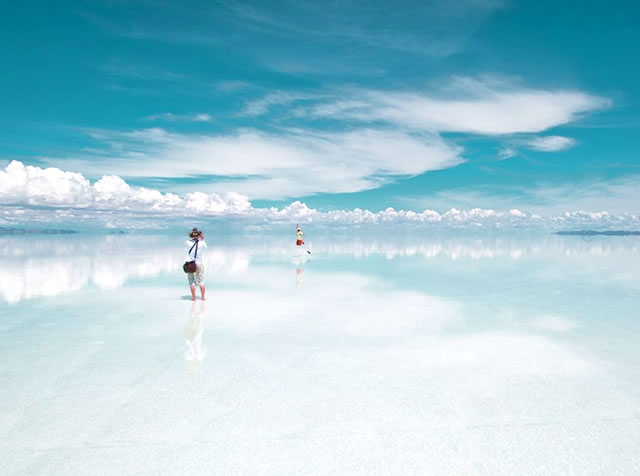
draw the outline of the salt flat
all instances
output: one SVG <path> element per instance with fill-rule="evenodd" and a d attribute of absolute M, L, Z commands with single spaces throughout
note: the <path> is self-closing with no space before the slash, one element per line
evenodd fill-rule
<path fill-rule="evenodd" d="M 180 235 L 0 237 L 0 471 L 5 474 L 634 474 L 640 472 L 640 252 L 638 237 L 479 236 L 420 236 L 416 235 L 372 236 L 350 239 L 316 238 L 310 259 L 296 257 L 294 247 L 279 236 L 255 237 L 239 243 L 211 236 L 206 261 L 207 302 L 191 302 L 181 265 L 184 260 Z"/>

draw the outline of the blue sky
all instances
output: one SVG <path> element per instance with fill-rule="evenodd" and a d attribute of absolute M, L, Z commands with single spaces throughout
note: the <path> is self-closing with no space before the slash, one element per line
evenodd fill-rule
<path fill-rule="evenodd" d="M 249 198 L 253 207 L 282 207 L 298 199 L 319 210 L 366 208 L 375 211 L 389 207 L 443 212 L 451 208 L 519 208 L 537 214 L 579 210 L 638 213 L 640 103 L 640 67 L 636 59 L 640 44 L 640 6 L 635 2 L 575 2 L 478 0 L 383 2 L 183 2 L 106 0 L 102 1 L 16 2 L 6 5 L 0 22 L 0 166 L 15 160 L 40 168 L 52 167 L 78 173 L 93 183 L 105 175 L 118 175 L 131 186 L 184 195 L 195 191 L 223 196 L 233 191 Z M 19 189 L 5 178 L 5 197 Z M 23 202 L 38 205 L 58 202 L 28 198 Z"/>

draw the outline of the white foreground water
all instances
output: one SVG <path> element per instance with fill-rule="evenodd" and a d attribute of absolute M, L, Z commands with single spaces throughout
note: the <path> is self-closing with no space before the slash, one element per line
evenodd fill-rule
<path fill-rule="evenodd" d="M 284 238 L 255 236 L 229 244 L 209 235 L 206 265 L 207 301 L 191 303 L 182 264 L 184 236 L 23 235 L 0 238 L 0 474 L 408 474 L 629 475 L 640 471 L 640 237 L 537 236 L 529 238 L 500 236 L 372 237 L 355 241 L 315 239 L 310 257 L 301 256 Z"/>

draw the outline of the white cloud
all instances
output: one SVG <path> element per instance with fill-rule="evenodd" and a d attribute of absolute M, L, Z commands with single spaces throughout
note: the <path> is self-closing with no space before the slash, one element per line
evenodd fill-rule
<path fill-rule="evenodd" d="M 511 80 L 492 77 L 477 79 L 454 76 L 445 87 L 426 92 L 410 92 L 363 90 L 355 90 L 331 97 L 317 97 L 314 104 L 297 108 L 297 115 L 304 114 L 310 117 L 327 118 L 371 123 L 380 121 L 404 128 L 433 132 L 459 132 L 492 135 L 539 132 L 577 120 L 581 114 L 611 106 L 610 100 L 575 90 L 548 90 L 523 87 Z M 266 112 L 276 102 L 267 100 L 272 96 L 267 96 L 260 104 L 260 113 Z M 550 144 L 556 139 L 538 142 L 540 147 Z M 296 101 L 295 96 L 288 96 L 288 103 Z"/>
<path fill-rule="evenodd" d="M 498 151 L 498 159 L 503 160 L 505 160 L 513 157 L 517 155 L 517 151 L 515 148 L 511 147 L 505 147 Z"/>
<path fill-rule="evenodd" d="M 529 148 L 537 151 L 548 152 L 560 151 L 568 149 L 576 145 L 575 139 L 561 136 L 546 136 L 542 137 L 535 137 L 522 142 L 523 144 Z"/>
<path fill-rule="evenodd" d="M 21 162 L 13 161 L 0 173 L 0 202 L 5 204 L 20 203 L 32 205 L 52 205 L 85 206 L 91 202 L 90 198 L 91 188 L 88 180 L 81 173 L 66 172 L 56 168 L 42 169 L 38 167 L 24 166 Z"/>
<path fill-rule="evenodd" d="M 159 120 L 171 122 L 211 122 L 212 119 L 210 115 L 205 113 L 187 114 L 182 115 L 180 114 L 174 114 L 169 112 L 167 113 L 159 114 L 147 116 L 145 119 L 151 121 L 159 121 Z"/>
<path fill-rule="evenodd" d="M 559 152 L 574 147 L 577 143 L 576 139 L 560 136 L 532 136 L 534 137 L 521 138 L 517 137 L 507 141 L 509 143 L 498 151 L 498 160 L 504 160 L 516 156 L 518 153 L 517 147 L 520 147 L 541 152 Z"/>
<path fill-rule="evenodd" d="M 4 171 L 0 171 L 0 204 L 22 204 L 38 206 L 76 207 L 94 209 L 121 209 L 137 211 L 157 211 L 164 212 L 185 209 L 190 211 L 218 213 L 223 212 L 232 213 L 249 206 L 247 198 L 232 193 L 221 196 L 214 194 L 204 197 L 197 193 L 189 194 L 183 198 L 176 195 L 142 187 L 130 187 L 124 180 L 117 176 L 104 176 L 92 185 L 82 174 L 63 171 L 57 168 L 42 168 L 26 165 L 17 161 L 12 161 Z"/>
<path fill-rule="evenodd" d="M 453 167 L 463 162 L 461 147 L 440 135 L 444 132 L 472 133 L 487 135 L 531 134 L 576 120 L 584 113 L 608 106 L 609 100 L 579 91 L 533 89 L 522 86 L 513 80 L 485 75 L 479 79 L 454 77 L 444 86 L 432 87 L 425 92 L 375 91 L 358 89 L 320 92 L 276 91 L 246 104 L 240 115 L 255 117 L 271 112 L 279 127 L 270 131 L 242 129 L 216 134 L 176 133 L 160 128 L 150 128 L 127 131 L 89 130 L 87 134 L 102 144 L 69 157 L 46 157 L 42 160 L 49 165 L 72 168 L 86 175 L 97 176 L 104 174 L 134 177 L 196 178 L 200 176 L 215 177 L 198 186 L 202 192 L 238 192 L 255 199 L 297 198 L 322 193 L 351 193 L 377 188 L 387 183 L 433 171 Z M 549 151 L 567 148 L 575 143 L 573 139 L 556 136 L 514 139 L 499 154 L 502 159 L 512 157 L 520 146 Z M 210 121 L 208 114 L 180 115 L 166 113 L 147 117 L 149 120 L 180 121 Z M 194 180 L 173 183 L 174 191 L 186 193 Z M 318 127 L 318 120 L 334 122 L 331 127 Z"/>
<path fill-rule="evenodd" d="M 295 92 L 277 91 L 276 92 L 272 92 L 259 99 L 247 102 L 244 108 L 240 113 L 241 116 L 259 116 L 265 114 L 272 108 L 276 106 L 285 106 L 299 101 L 312 99 L 316 97 L 316 95 Z"/>
<path fill-rule="evenodd" d="M 55 222 L 93 222 L 99 216 L 105 226 L 145 227 L 143 218 L 150 218 L 149 223 L 153 225 L 158 215 L 170 217 L 201 216 L 218 216 L 239 218 L 248 223 L 254 222 L 272 224 L 296 222 L 323 225 L 390 225 L 407 224 L 470 228 L 513 228 L 544 227 L 553 229 L 592 225 L 601 228 L 640 226 L 640 216 L 628 213 L 616 214 L 604 211 L 570 211 L 544 216 L 537 215 L 514 208 L 503 210 L 476 208 L 461 210 L 452 208 L 443 213 L 430 209 L 420 211 L 387 209 L 376 212 L 361 209 L 321 211 L 311 208 L 297 200 L 282 208 L 257 208 L 252 205 L 247 196 L 236 192 L 218 193 L 189 192 L 183 196 L 142 187 L 131 187 L 119 176 L 107 175 L 92 184 L 83 175 L 54 168 L 43 169 L 13 161 L 0 174 L 0 206 L 1 218 L 4 224 L 24 223 L 30 221 Z M 55 207 L 55 212 L 22 208 L 21 205 Z M 120 214 L 107 213 L 105 218 L 100 212 L 114 212 Z M 113 220 L 120 220 L 115 226 Z M 506 201 L 502 197 L 501 206 Z"/>
<path fill-rule="evenodd" d="M 305 130 L 289 130 L 284 134 L 269 134 L 253 130 L 243 130 L 231 135 L 203 135 L 171 133 L 159 128 L 152 128 L 123 133 L 108 131 L 90 131 L 92 137 L 105 143 L 108 147 L 101 159 L 46 159 L 51 165 L 70 166 L 86 174 L 97 175 L 105 173 L 128 176 L 147 177 L 153 169 L 153 176 L 176 177 L 207 175 L 242 178 L 238 180 L 211 182 L 204 191 L 227 192 L 233 191 L 245 194 L 253 198 L 279 198 L 308 195 L 318 193 L 344 193 L 372 189 L 393 180 L 458 165 L 462 162 L 460 147 L 447 144 L 440 136 L 432 134 L 410 134 L 402 132 L 367 129 L 344 132 L 316 132 Z"/>
<path fill-rule="evenodd" d="M 602 100 L 580 92 L 557 92 L 534 90 L 524 90 L 511 92 L 492 91 L 489 96 L 450 101 L 431 98 L 413 94 L 394 93 L 390 94 L 379 93 L 372 96 L 375 106 L 364 114 L 354 113 L 355 117 L 383 120 L 408 127 L 430 130 L 474 133 L 490 135 L 526 132 L 538 132 L 573 121 L 581 113 L 604 106 Z M 344 116 L 349 117 L 349 111 Z"/>
<path fill-rule="evenodd" d="M 250 89 L 254 87 L 252 83 L 246 81 L 238 80 L 223 80 L 216 84 L 217 88 L 223 91 L 230 92 L 239 90 L 243 90 Z"/>
<path fill-rule="evenodd" d="M 273 9 L 271 5 L 260 6 L 255 2 L 212 2 L 198 8 L 197 18 L 193 18 L 194 10 L 169 2 L 153 3 L 153 16 L 146 15 L 143 23 L 122 19 L 116 24 L 105 16 L 84 12 L 78 13 L 106 32 L 127 38 L 147 41 L 152 40 L 181 45 L 190 44 L 232 49 L 235 53 L 284 72 L 330 75 L 336 71 L 348 69 L 356 73 L 371 69 L 370 64 L 374 62 L 378 68 L 382 58 L 397 60 L 398 56 L 410 53 L 411 61 L 418 55 L 432 57 L 445 57 L 472 46 L 471 38 L 484 19 L 503 6 L 504 1 L 460 0 L 454 3 L 439 0 L 425 2 L 417 9 L 413 3 L 395 5 L 393 10 L 372 4 L 363 9 L 357 2 L 335 2 L 329 8 L 316 2 L 301 1 L 288 3 L 286 8 Z M 212 28 L 203 18 L 215 18 L 217 28 Z M 288 46 L 280 48 L 272 48 L 274 40 Z M 392 55 L 380 55 L 381 50 L 390 50 Z M 336 47 L 340 47 L 341 55 L 335 55 Z M 178 25 L 189 25 L 186 29 Z"/>
<path fill-rule="evenodd" d="M 520 185 L 503 186 L 498 189 L 490 189 L 486 187 L 470 187 L 446 189 L 427 196 L 402 198 L 402 204 L 416 208 L 446 209 L 450 207 L 463 208 L 483 207 L 503 209 L 507 205 L 545 216 L 563 216 L 566 211 L 574 212 L 578 211 L 599 212 L 605 210 L 612 216 L 640 215 L 640 202 L 637 197 L 640 186 L 640 175 L 628 175 L 619 178 L 604 180 L 593 179 L 561 184 L 542 182 Z"/>

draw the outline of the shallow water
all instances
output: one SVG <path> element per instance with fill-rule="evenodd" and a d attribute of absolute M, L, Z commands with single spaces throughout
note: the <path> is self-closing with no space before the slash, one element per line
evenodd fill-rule
<path fill-rule="evenodd" d="M 184 260 L 180 236 L 40 236 L 0 237 L 0 473 L 7 474 L 632 474 L 640 472 L 640 243 L 637 237 L 479 236 L 382 236 L 333 241 L 317 237 L 307 258 L 278 236 L 248 237 L 235 243 L 211 238 L 206 259 L 207 301 L 192 303 L 181 265 Z"/>

